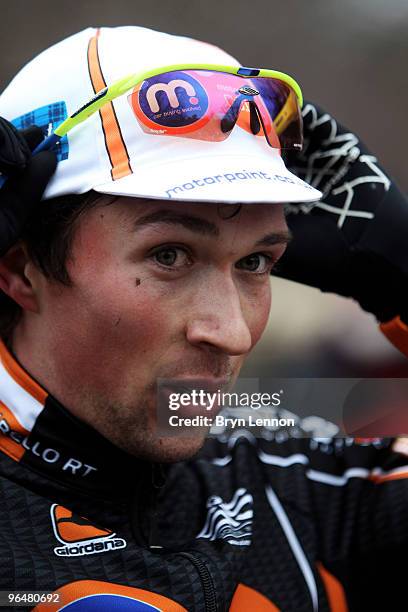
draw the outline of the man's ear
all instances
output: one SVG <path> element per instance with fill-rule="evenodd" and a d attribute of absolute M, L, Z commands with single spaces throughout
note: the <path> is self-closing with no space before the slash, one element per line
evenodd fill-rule
<path fill-rule="evenodd" d="M 5 293 L 24 309 L 34 312 L 39 312 L 38 298 L 34 287 L 32 283 L 32 275 L 29 273 L 33 265 L 22 242 L 19 242 L 10 249 L 5 255 L 0 258 L 0 289 Z"/>

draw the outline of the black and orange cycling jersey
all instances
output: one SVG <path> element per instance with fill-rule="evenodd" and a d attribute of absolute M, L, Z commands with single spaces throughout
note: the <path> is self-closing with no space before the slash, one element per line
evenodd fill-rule
<path fill-rule="evenodd" d="M 390 441 L 317 438 L 255 438 L 246 430 L 236 430 L 226 439 L 208 439 L 200 454 L 189 461 L 169 465 L 151 464 L 127 455 L 76 418 L 29 376 L 2 344 L 0 366 L 0 476 L 1 498 L 0 527 L 0 591 L 52 591 L 55 600 L 50 604 L 28 599 L 23 610 L 82 612 L 162 610 L 168 612 L 244 611 L 282 612 L 402 609 L 393 605 L 392 598 L 398 586 L 397 551 L 403 547 L 408 533 L 408 460 L 404 454 L 393 451 Z"/>

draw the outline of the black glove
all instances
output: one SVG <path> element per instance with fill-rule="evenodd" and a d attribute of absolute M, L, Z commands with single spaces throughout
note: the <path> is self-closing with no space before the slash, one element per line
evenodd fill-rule
<path fill-rule="evenodd" d="M 340 125 L 322 109 L 311 103 L 306 103 L 303 110 L 305 147 L 301 153 L 291 153 L 286 156 L 286 163 L 295 174 L 323 192 L 323 199 L 318 204 L 289 206 L 288 224 L 295 238 L 282 258 L 276 274 L 285 278 L 316 287 L 325 292 L 333 292 L 357 300 L 362 308 L 374 314 L 379 322 L 386 322 L 399 315 L 404 322 L 408 324 L 408 201 L 380 166 L 358 137 Z"/>
<path fill-rule="evenodd" d="M 4 254 L 19 238 L 26 222 L 34 206 L 39 203 L 48 182 L 55 170 L 57 162 L 55 154 L 50 151 L 44 151 L 32 157 L 31 152 L 43 139 L 43 132 L 39 127 L 33 126 L 23 131 L 16 130 L 12 124 L 0 117 L 0 172 L 7 177 L 7 181 L 0 190 L 0 256 Z"/>

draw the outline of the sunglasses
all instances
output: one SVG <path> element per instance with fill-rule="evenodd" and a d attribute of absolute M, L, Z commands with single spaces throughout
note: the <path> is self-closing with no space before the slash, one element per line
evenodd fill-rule
<path fill-rule="evenodd" d="M 294 79 L 284 73 L 263 69 L 209 65 L 193 65 L 187 64 L 166 67 L 128 76 L 103 89 L 56 128 L 54 132 L 37 147 L 35 153 L 50 148 L 71 130 L 96 112 L 105 104 L 127 93 L 129 103 L 137 124 L 144 133 L 162 136 L 174 136 L 216 142 L 225 140 L 236 125 L 254 135 L 264 137 L 272 148 L 298 150 L 302 149 L 303 135 L 301 109 L 303 103 L 302 92 Z"/>

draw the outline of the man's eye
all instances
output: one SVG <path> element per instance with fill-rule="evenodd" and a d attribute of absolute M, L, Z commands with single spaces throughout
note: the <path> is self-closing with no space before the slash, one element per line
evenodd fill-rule
<path fill-rule="evenodd" d="M 246 271 L 251 272 L 258 274 L 265 274 L 270 272 L 272 265 L 272 257 L 264 254 L 259 253 L 255 253 L 243 258 L 236 263 L 236 267 L 242 269 Z"/>
<path fill-rule="evenodd" d="M 155 251 L 152 255 L 153 259 L 158 263 L 163 266 L 176 268 L 185 266 L 189 264 L 190 260 L 185 250 L 179 247 L 164 247 Z"/>

